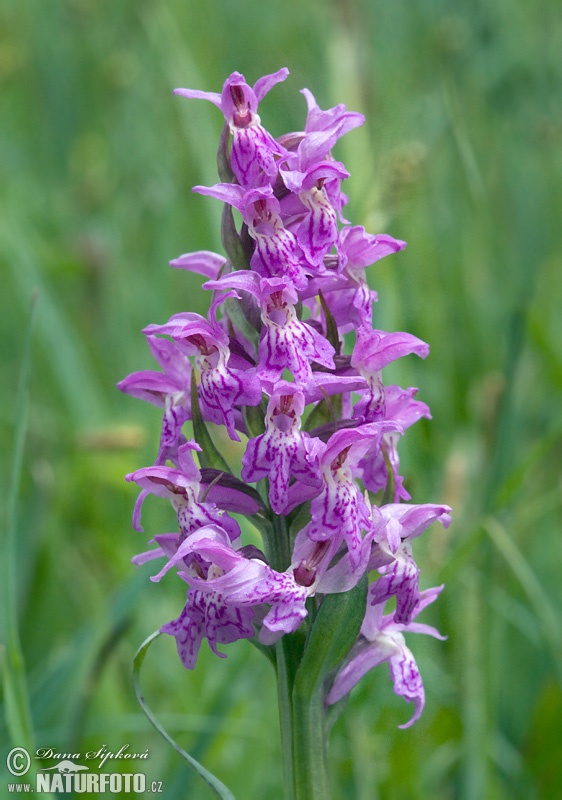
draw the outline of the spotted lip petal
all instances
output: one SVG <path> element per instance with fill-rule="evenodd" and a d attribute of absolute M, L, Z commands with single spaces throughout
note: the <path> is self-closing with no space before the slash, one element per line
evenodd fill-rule
<path fill-rule="evenodd" d="M 359 488 L 354 480 L 353 469 L 363 453 L 370 447 L 373 440 L 380 440 L 384 431 L 384 425 L 372 423 L 355 428 L 339 430 L 330 437 L 324 448 L 319 462 L 323 481 L 322 491 L 311 501 L 311 520 L 306 529 L 309 537 L 315 542 L 334 538 L 340 543 L 345 542 L 352 567 L 355 568 L 364 558 L 363 533 L 372 527 L 371 518 L 368 507 Z"/>
<path fill-rule="evenodd" d="M 232 548 L 225 533 L 219 527 L 211 525 L 201 529 L 181 544 L 174 559 L 174 565 L 191 553 L 195 554 L 206 563 L 212 566 L 205 577 L 184 573 L 180 573 L 191 586 L 187 604 L 181 617 L 161 629 L 175 636 L 183 663 L 190 669 L 194 665 L 202 638 L 207 637 L 210 645 L 221 641 L 220 636 L 229 635 L 228 642 L 254 634 L 254 629 L 249 633 L 249 624 L 254 616 L 254 606 L 271 605 L 261 624 L 273 635 L 295 631 L 306 614 L 307 590 L 295 582 L 292 572 L 277 573 L 260 559 L 249 559 Z M 224 621 L 225 630 L 218 633 L 214 623 L 218 619 Z"/>
<path fill-rule="evenodd" d="M 193 190 L 201 194 L 211 196 L 231 205 L 241 213 L 250 235 L 255 242 L 255 248 L 250 260 L 250 267 L 263 277 L 288 277 L 298 289 L 305 289 L 307 282 L 306 273 L 307 265 L 303 253 L 294 234 L 284 226 L 280 213 L 280 205 L 270 186 L 253 188 L 246 191 L 239 185 L 220 183 L 211 187 L 197 186 Z M 207 288 L 217 288 L 208 284 Z"/>
<path fill-rule="evenodd" d="M 289 488 L 292 477 L 300 482 L 316 487 L 320 486 L 318 459 L 309 435 L 301 431 L 301 418 L 304 407 L 304 394 L 297 384 L 279 381 L 269 401 L 265 420 L 266 428 L 265 432 L 249 441 L 242 459 L 242 478 L 247 481 L 257 481 L 267 477 L 269 481 L 269 499 L 272 510 L 277 514 L 285 514 L 289 503 Z"/>

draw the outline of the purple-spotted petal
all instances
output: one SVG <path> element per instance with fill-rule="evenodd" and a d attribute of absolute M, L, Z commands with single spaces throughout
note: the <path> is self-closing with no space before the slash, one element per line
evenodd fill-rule
<path fill-rule="evenodd" d="M 304 409 L 304 395 L 297 385 L 283 381 L 279 381 L 269 401 L 265 421 L 266 429 L 264 433 L 248 441 L 245 454 L 242 458 L 242 480 L 255 482 L 265 477 L 269 477 L 269 498 L 272 509 L 277 514 L 285 514 L 289 500 L 289 489 L 291 478 L 315 486 L 320 486 L 318 459 L 309 436 L 301 430 L 301 416 Z"/>
<path fill-rule="evenodd" d="M 400 624 L 395 622 L 392 615 L 383 615 L 383 604 L 372 605 L 368 604 L 360 636 L 344 665 L 336 677 L 327 698 L 327 703 L 332 704 L 343 698 L 369 670 L 386 661 L 388 662 L 395 693 L 409 702 L 414 702 L 415 710 L 409 722 L 398 727 L 405 728 L 411 726 L 419 717 L 423 709 L 425 700 L 424 691 L 420 673 L 413 655 L 406 645 L 403 633 L 409 632 L 424 633 L 439 638 L 443 638 L 434 628 L 418 623 Z M 430 603 L 437 597 L 443 587 L 438 587 L 421 593 L 412 617 L 414 618 Z"/>
<path fill-rule="evenodd" d="M 217 649 L 217 644 L 228 644 L 243 638 L 251 638 L 255 635 L 252 623 L 254 613 L 251 608 L 235 608 L 224 603 L 221 598 L 195 590 L 189 590 L 187 598 L 187 602 L 180 617 L 162 626 L 161 632 L 174 636 L 182 663 L 188 669 L 194 669 L 203 637 L 207 638 L 209 645 L 215 654 L 221 657 L 226 656 Z"/>
<path fill-rule="evenodd" d="M 402 546 L 395 555 L 395 560 L 388 566 L 383 568 L 383 574 L 371 587 L 369 593 L 369 602 L 373 605 L 378 605 L 385 602 L 392 597 L 396 597 L 396 609 L 394 615 L 395 623 L 408 624 L 411 620 L 420 598 L 419 585 L 419 577 L 420 571 L 412 556 L 411 549 L 406 546 Z"/>

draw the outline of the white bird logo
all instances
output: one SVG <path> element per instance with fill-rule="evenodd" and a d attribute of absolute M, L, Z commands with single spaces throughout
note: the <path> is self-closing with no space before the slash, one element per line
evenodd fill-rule
<path fill-rule="evenodd" d="M 45 771 L 56 770 L 60 773 L 65 774 L 75 773 L 82 770 L 86 770 L 90 769 L 86 766 L 75 764 L 69 760 L 62 760 L 56 765 L 50 768 L 47 768 L 40 770 L 41 772 Z"/>

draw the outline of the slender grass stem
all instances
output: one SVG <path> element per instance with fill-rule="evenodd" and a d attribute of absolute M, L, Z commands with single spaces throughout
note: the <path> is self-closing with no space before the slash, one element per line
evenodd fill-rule
<path fill-rule="evenodd" d="M 6 537 L 3 543 L 4 585 L 4 615 L 3 624 L 6 646 L 2 655 L 7 726 L 14 743 L 24 746 L 29 752 L 33 751 L 33 729 L 24 660 L 18 628 L 16 578 L 18 574 L 16 546 L 17 538 L 17 510 L 19 489 L 23 462 L 27 417 L 27 404 L 30 362 L 31 339 L 37 304 L 37 295 L 33 296 L 31 308 L 22 357 L 16 404 L 16 416 L 10 487 L 7 500 L 6 527 Z"/>

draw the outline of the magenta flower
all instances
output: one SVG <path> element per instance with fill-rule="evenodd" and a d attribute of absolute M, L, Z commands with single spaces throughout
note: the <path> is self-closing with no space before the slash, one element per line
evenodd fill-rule
<path fill-rule="evenodd" d="M 339 240 L 338 221 L 338 214 L 343 203 L 339 190 L 340 181 L 350 175 L 342 165 L 336 162 L 326 161 L 314 165 L 304 171 L 296 170 L 282 172 L 283 180 L 287 188 L 298 196 L 304 208 L 304 212 L 296 230 L 297 240 L 309 263 L 317 267 L 322 267 L 324 257 Z"/>
<path fill-rule="evenodd" d="M 247 557 L 232 547 L 227 533 L 220 527 L 211 525 L 203 528 L 182 542 L 164 567 L 154 580 L 158 580 L 173 566 L 181 568 L 179 574 L 191 587 L 186 606 L 179 619 L 163 627 L 162 631 L 176 636 L 179 650 L 181 641 L 192 643 L 180 651 L 180 657 L 191 660 L 198 649 L 193 645 L 205 635 L 211 645 L 217 641 L 216 624 L 220 619 L 224 642 L 247 637 L 250 623 L 254 616 L 254 609 L 264 605 L 271 606 L 261 621 L 266 631 L 265 638 L 270 641 L 280 635 L 296 630 L 306 615 L 305 601 L 308 595 L 306 588 L 297 584 L 291 572 L 277 573 L 261 560 Z M 191 559 L 186 566 L 186 559 L 197 555 L 198 559 L 191 567 Z M 229 611 L 237 611 L 234 617 Z"/>
<path fill-rule="evenodd" d="M 355 410 L 355 417 L 360 415 L 368 422 L 384 416 L 384 393 L 381 375 L 381 370 L 386 366 L 401 357 L 414 353 L 423 358 L 427 357 L 429 350 L 429 345 L 409 333 L 391 333 L 362 327 L 357 330 L 357 337 L 352 356 L 351 363 L 368 382 L 369 388 Z"/>
<path fill-rule="evenodd" d="M 179 617 L 162 626 L 161 631 L 175 637 L 178 653 L 183 664 L 188 669 L 195 668 L 198 655 L 202 640 L 206 638 L 212 650 L 217 656 L 224 658 L 226 654 L 219 652 L 217 644 L 229 644 L 243 638 L 252 638 L 255 632 L 252 622 L 254 615 L 253 609 L 246 607 L 233 607 L 226 604 L 218 597 L 195 590 L 188 590 L 186 604 Z"/>
<path fill-rule="evenodd" d="M 214 502 L 202 500 L 206 489 L 201 480 L 201 473 L 193 461 L 192 450 L 201 450 L 195 442 L 189 441 L 180 450 L 180 470 L 158 465 L 141 469 L 126 476 L 126 480 L 134 482 L 143 490 L 136 505 L 133 523 L 135 528 L 142 531 L 140 520 L 141 508 L 144 501 L 150 493 L 169 500 L 177 514 L 180 531 L 183 537 L 187 537 L 194 531 L 208 524 L 217 524 L 226 530 L 233 541 L 240 536 L 240 529 L 237 522 L 224 513 L 226 509 L 239 511 L 239 504 L 233 504 L 227 492 L 220 492 L 221 509 Z M 246 513 L 255 513 L 259 507 L 244 495 Z"/>
<path fill-rule="evenodd" d="M 191 366 L 189 360 L 175 343 L 152 336 L 146 336 L 152 355 L 163 369 L 164 373 L 148 370 L 132 373 L 116 385 L 125 393 L 145 400 L 164 409 L 159 451 L 156 463 L 165 463 L 166 459 L 176 460 L 177 456 L 177 448 L 186 441 L 182 431 L 182 426 L 191 416 L 190 394 Z"/>
<path fill-rule="evenodd" d="M 221 94 L 181 88 L 173 92 L 188 98 L 205 99 L 210 101 L 221 110 L 230 129 L 232 141 L 231 166 L 235 176 L 241 186 L 248 187 L 260 186 L 275 178 L 277 171 L 277 161 L 285 152 L 281 145 L 262 127 L 260 118 L 257 112 L 258 104 L 276 83 L 284 81 L 289 74 L 287 69 L 283 68 L 273 74 L 265 76 L 257 81 L 252 89 L 246 82 L 243 75 L 237 72 L 232 73 L 225 82 Z"/>
<path fill-rule="evenodd" d="M 175 259 L 170 261 L 170 265 L 175 268 L 194 272 L 202 275 L 210 279 L 217 279 L 220 271 L 226 263 L 226 259 L 222 256 L 211 251 L 196 251 L 196 252 L 184 254 Z"/>
<path fill-rule="evenodd" d="M 403 633 L 411 632 L 426 634 L 442 640 L 446 639 L 433 627 L 413 621 L 406 625 L 395 622 L 392 614 L 383 615 L 384 604 L 368 605 L 359 640 L 342 670 L 338 673 L 326 700 L 330 704 L 336 703 L 348 693 L 368 671 L 383 663 L 388 662 L 395 693 L 409 702 L 413 702 L 415 707 L 414 716 L 399 728 L 408 728 L 419 718 L 425 703 L 425 692 L 419 671 L 414 656 L 406 645 Z M 428 605 L 434 601 L 443 588 L 442 586 L 422 592 L 412 617 L 413 620 Z"/>
<path fill-rule="evenodd" d="M 277 514 L 284 514 L 289 504 L 289 487 L 292 478 L 309 485 L 319 488 L 321 483 L 320 479 L 317 448 L 313 439 L 307 434 L 301 431 L 301 418 L 304 408 L 304 395 L 297 385 L 282 381 L 276 384 L 276 388 L 269 401 L 265 419 L 266 431 L 248 442 L 242 461 L 243 466 L 242 475 L 243 480 L 254 482 L 269 477 L 269 498 L 272 510 Z"/>
<path fill-rule="evenodd" d="M 363 532 L 371 527 L 371 515 L 359 488 L 354 480 L 353 468 L 373 441 L 380 441 L 385 429 L 384 424 L 371 423 L 358 428 L 338 431 L 331 436 L 320 458 L 320 468 L 323 481 L 322 491 L 312 500 L 310 511 L 311 520 L 307 528 L 307 535 L 314 541 L 321 541 L 334 538 L 338 543 L 345 541 L 352 565 L 361 560 Z"/>
<path fill-rule="evenodd" d="M 286 229 L 281 218 L 279 200 L 274 196 L 272 187 L 268 186 L 245 191 L 242 187 L 232 184 L 219 183 L 211 187 L 195 186 L 194 191 L 204 195 L 214 197 L 236 208 L 241 214 L 255 243 L 255 249 L 250 260 L 250 267 L 263 277 L 286 277 L 294 284 L 295 288 L 302 290 L 308 284 L 305 272 L 308 268 L 302 251 L 293 233 Z"/>
<path fill-rule="evenodd" d="M 413 557 L 411 542 L 435 521 L 439 521 L 446 529 L 451 522 L 450 507 L 431 504 L 412 506 L 397 504 L 391 504 L 379 508 L 381 527 L 384 526 L 384 534 L 375 536 L 376 545 L 371 556 L 371 567 L 378 566 L 381 576 L 372 586 L 370 591 L 371 605 L 377 605 L 385 602 L 392 597 L 396 598 L 395 622 L 405 624 L 409 623 L 420 599 L 419 584 L 419 569 Z"/>
<path fill-rule="evenodd" d="M 305 126 L 305 135 L 299 146 L 302 162 L 312 161 L 317 162 L 324 159 L 333 148 L 338 139 L 353 129 L 364 124 L 365 118 L 361 113 L 347 111 L 345 104 L 340 104 L 330 109 L 324 110 L 320 109 L 312 93 L 307 89 L 303 89 L 302 93 L 306 99 L 308 111 Z M 307 154 L 302 154 L 303 149 Z"/>
<path fill-rule="evenodd" d="M 200 315 L 192 312 L 176 313 L 165 325 L 149 325 L 144 332 L 148 334 L 162 334 L 169 335 L 187 355 L 194 355 L 196 365 L 201 374 L 200 399 L 203 414 L 207 419 L 218 424 L 224 424 L 231 439 L 240 440 L 235 428 L 233 409 L 235 405 L 255 405 L 261 400 L 261 389 L 256 377 L 250 370 L 242 371 L 229 365 L 230 353 L 228 337 L 213 317 L 217 304 L 213 304 L 211 311 L 211 319 L 207 320 Z"/>
<path fill-rule="evenodd" d="M 401 437 L 399 430 L 404 432 L 422 417 L 432 418 L 428 406 L 424 403 L 414 399 L 417 389 L 411 388 L 404 390 L 397 386 L 389 386 L 381 389 L 381 400 L 375 403 L 374 416 L 396 423 L 397 430 L 388 432 L 383 435 L 381 447 L 375 451 L 372 447 L 359 464 L 363 483 L 366 488 L 375 493 L 386 489 L 391 479 L 394 485 L 394 494 L 393 501 L 409 500 L 410 496 L 403 484 L 403 479 L 399 472 L 398 443 Z M 360 401 L 355 407 L 354 415 L 362 419 L 361 409 L 365 407 L 368 415 L 370 409 Z"/>
<path fill-rule="evenodd" d="M 333 360 L 334 348 L 315 328 L 299 319 L 295 307 L 298 300 L 298 294 L 290 279 L 284 278 L 260 279 L 255 273 L 241 270 L 224 277 L 217 281 L 207 281 L 204 288 L 221 289 L 230 287 L 248 292 L 258 299 L 263 325 L 258 354 L 258 363 L 256 372 L 262 383 L 279 380 L 285 369 L 289 369 L 297 382 L 306 385 L 312 378 L 311 364 L 315 362 L 320 365 L 329 368 L 336 367 Z"/>

